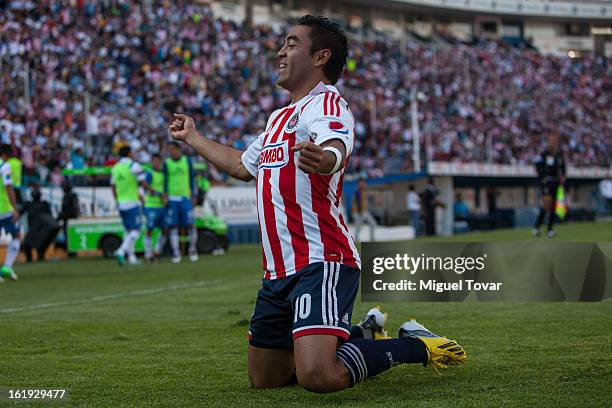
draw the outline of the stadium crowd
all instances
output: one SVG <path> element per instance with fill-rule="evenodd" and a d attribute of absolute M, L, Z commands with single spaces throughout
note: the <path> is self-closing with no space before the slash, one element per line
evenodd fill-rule
<path fill-rule="evenodd" d="M 0 140 L 14 145 L 21 154 L 25 176 L 45 184 L 61 184 L 61 169 L 113 163 L 118 146 L 130 144 L 137 159 L 146 162 L 166 144 L 166 127 L 172 111 L 188 111 L 206 130 L 208 137 L 243 150 L 264 126 L 271 111 L 290 102 L 287 94 L 275 87 L 276 53 L 283 40 L 283 33 L 268 26 L 251 27 L 215 18 L 209 7 L 186 1 L 37 1 L 0 1 Z M 349 163 L 349 172 L 374 176 L 412 169 L 412 138 L 410 116 L 410 90 L 419 90 L 419 123 L 428 160 L 531 164 L 546 142 L 545 132 L 555 129 L 561 136 L 566 161 L 575 166 L 609 166 L 612 160 L 612 114 L 609 109 L 612 80 L 610 60 L 591 58 L 576 59 L 548 56 L 490 41 L 481 41 L 471 44 L 417 41 L 416 37 L 400 43 L 381 34 L 355 35 L 347 70 L 338 87 L 349 103 L 356 120 L 356 148 Z M 31 82 L 26 93 L 23 78 L 26 71 Z M 212 170 L 212 178 L 221 181 L 225 176 Z"/>

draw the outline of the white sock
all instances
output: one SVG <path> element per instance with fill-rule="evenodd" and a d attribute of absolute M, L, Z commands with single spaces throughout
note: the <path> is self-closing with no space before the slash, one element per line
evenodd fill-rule
<path fill-rule="evenodd" d="M 144 240 L 145 256 L 148 258 L 152 257 L 152 240 L 151 236 L 146 235 L 144 236 Z"/>
<path fill-rule="evenodd" d="M 129 243 L 127 249 L 128 256 L 130 260 L 134 260 L 136 259 L 134 250 L 135 244 L 140 234 L 140 230 L 133 230 L 129 232 L 129 238 L 130 236 Z"/>
<path fill-rule="evenodd" d="M 162 231 L 158 236 L 157 241 L 155 247 L 155 252 L 158 254 L 160 254 L 164 247 L 166 242 L 166 236 Z"/>
<path fill-rule="evenodd" d="M 117 250 L 116 252 L 118 255 L 125 256 L 127 249 L 129 245 L 130 235 L 129 231 L 125 231 L 124 234 L 123 240 L 121 245 Z"/>
<path fill-rule="evenodd" d="M 12 267 L 13 264 L 19 253 L 21 243 L 19 239 L 13 238 L 11 242 L 9 244 L 6 255 L 4 264 L 5 266 Z"/>
<path fill-rule="evenodd" d="M 171 230 L 170 235 L 170 240 L 173 256 L 173 257 L 177 257 L 180 256 L 179 241 L 179 232 L 177 228 Z"/>
<path fill-rule="evenodd" d="M 197 253 L 197 244 L 198 234 L 197 227 L 193 226 L 190 231 L 190 241 L 189 252 L 190 254 Z"/>

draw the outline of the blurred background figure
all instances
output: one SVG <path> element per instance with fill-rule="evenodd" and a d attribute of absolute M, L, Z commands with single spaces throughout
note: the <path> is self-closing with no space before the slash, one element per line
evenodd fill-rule
<path fill-rule="evenodd" d="M 415 190 L 415 187 L 412 183 L 409 187 L 409 190 L 407 194 L 407 207 L 411 224 L 414 229 L 415 237 L 421 235 L 421 224 L 420 220 L 421 214 L 421 199 L 418 194 Z"/>
<path fill-rule="evenodd" d="M 606 200 L 607 206 L 607 211 L 612 214 L 612 180 L 608 179 L 604 180 L 602 180 L 599 184 L 599 190 L 602 197 Z"/>
<path fill-rule="evenodd" d="M 146 262 L 158 261 L 160 257 L 167 240 L 168 230 L 166 223 L 166 205 L 164 202 L 164 193 L 165 177 L 162 171 L 162 160 L 159 154 L 152 155 L 152 167 L 146 170 L 146 180 L 147 186 L 144 197 L 144 211 L 146 222 L 146 233 L 144 238 L 145 258 Z M 153 248 L 152 240 L 154 229 L 159 229 L 159 234 L 157 237 L 155 248 Z"/>
<path fill-rule="evenodd" d="M 198 234 L 194 220 L 193 207 L 196 202 L 196 196 L 197 190 L 192 160 L 182 152 L 181 146 L 173 141 L 169 146 L 170 157 L 166 158 L 163 165 L 164 181 L 164 187 L 167 203 L 167 225 L 170 229 L 170 242 L 172 249 L 172 262 L 177 263 L 181 262 L 180 239 L 179 233 L 182 229 L 183 235 L 188 235 L 189 243 L 188 253 L 190 261 L 194 262 L 198 261 L 197 244 Z"/>
<path fill-rule="evenodd" d="M 55 238 L 60 229 L 60 225 L 53 217 L 50 205 L 47 201 L 41 200 L 41 192 L 39 186 L 34 186 L 30 192 L 31 200 L 24 203 L 23 208 L 21 212 L 22 216 L 27 215 L 28 227 L 28 231 L 25 237 L 22 245 L 22 249 L 26 256 L 28 262 L 32 262 L 33 258 L 32 249 L 36 250 L 38 261 L 44 261 L 46 251 Z"/>
<path fill-rule="evenodd" d="M 57 219 L 61 229 L 63 230 L 64 240 L 57 246 L 63 247 L 68 253 L 67 243 L 68 239 L 67 232 L 68 220 L 72 219 L 76 219 L 80 217 L 80 212 L 79 199 L 77 194 L 73 192 L 72 187 L 69 181 L 65 180 L 62 183 L 63 197 L 61 207 Z"/>
<path fill-rule="evenodd" d="M 422 194 L 424 206 L 425 224 L 425 234 L 428 236 L 436 235 L 436 209 L 439 207 L 446 207 L 439 199 L 439 191 L 434 184 L 434 178 L 429 178 L 426 186 Z"/>
<path fill-rule="evenodd" d="M 13 265 L 19 253 L 21 244 L 21 234 L 19 222 L 20 216 L 18 211 L 14 189 L 12 183 L 11 168 L 7 161 L 11 157 L 12 149 L 10 145 L 1 143 L 0 148 L 0 229 L 11 236 L 11 238 L 6 253 L 3 266 L 0 270 L 0 283 L 5 276 L 13 280 L 19 279 L 13 269 Z"/>
<path fill-rule="evenodd" d="M 11 169 L 11 174 L 15 196 L 18 208 L 19 210 L 23 203 L 22 198 L 22 189 L 23 167 L 22 163 L 20 159 L 20 154 L 18 150 L 14 148 L 13 153 L 7 162 Z"/>
<path fill-rule="evenodd" d="M 470 211 L 468 206 L 463 199 L 461 193 L 457 193 L 455 197 L 455 201 L 453 206 L 454 216 L 455 221 L 468 221 L 469 219 Z"/>
<path fill-rule="evenodd" d="M 499 216 L 498 211 L 498 206 L 497 202 L 498 202 L 499 193 L 495 186 L 489 186 L 486 191 L 488 217 L 491 228 L 497 228 Z"/>
<path fill-rule="evenodd" d="M 130 146 L 124 146 L 119 149 L 120 160 L 112 167 L 111 176 L 111 185 L 112 193 L 115 198 L 124 229 L 124 235 L 122 243 L 115 253 L 118 264 L 121 266 L 125 265 L 127 255 L 127 264 L 134 266 L 141 264 L 135 254 L 135 244 L 140 234 L 141 224 L 141 198 L 139 194 L 139 186 L 148 188 L 145 178 L 146 176 L 141 165 L 132 158 L 132 152 Z"/>
<path fill-rule="evenodd" d="M 370 241 L 375 241 L 375 234 L 376 222 L 374 218 L 371 214 L 368 207 L 368 200 L 366 192 L 366 183 L 364 179 L 359 179 L 354 195 L 352 209 L 355 225 L 355 239 L 359 240 L 361 230 L 363 223 L 369 224 L 370 234 Z"/>
<path fill-rule="evenodd" d="M 547 141 L 547 146 L 536 162 L 536 170 L 540 184 L 541 192 L 541 204 L 538 217 L 533 230 L 533 236 L 539 236 L 540 232 L 539 229 L 547 217 L 547 237 L 552 239 L 555 235 L 553 228 L 555 217 L 555 204 L 558 187 L 564 185 L 566 169 L 565 161 L 562 153 L 559 149 L 559 140 L 556 132 L 552 131 L 549 135 Z"/>
<path fill-rule="evenodd" d="M 207 194 L 210 189 L 210 184 L 207 173 L 207 164 L 204 169 L 196 171 L 196 177 L 197 195 L 196 204 L 197 206 L 204 205 L 206 198 Z"/>

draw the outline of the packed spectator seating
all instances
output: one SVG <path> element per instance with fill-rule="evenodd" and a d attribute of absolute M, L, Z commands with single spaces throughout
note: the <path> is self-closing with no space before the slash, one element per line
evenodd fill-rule
<path fill-rule="evenodd" d="M 194 116 L 206 136 L 243 150 L 264 127 L 269 113 L 289 102 L 288 94 L 274 86 L 276 75 L 276 53 L 283 40 L 283 33 L 268 26 L 248 26 L 215 18 L 208 7 L 186 1 L 149 1 L 73 1 L 0 1 L 0 139 L 13 144 L 20 150 L 26 176 L 51 184 L 60 184 L 62 168 L 112 163 L 117 145 L 130 143 L 138 159 L 146 162 L 168 141 L 167 126 L 172 111 L 184 111 Z M 351 56 L 343 79 L 338 85 L 356 117 L 356 147 L 349 163 L 349 171 L 374 176 L 413 169 L 410 112 L 410 90 L 418 89 L 419 117 L 424 156 L 429 160 L 530 164 L 546 141 L 545 133 L 555 129 L 561 135 L 567 160 L 575 166 L 609 166 L 612 160 L 612 119 L 611 106 L 612 66 L 609 60 L 592 58 L 576 59 L 553 57 L 491 41 L 482 41 L 471 44 L 424 42 L 412 37 L 402 42 L 374 33 L 353 32 Z M 212 177 L 223 181 L 224 175 L 213 172 Z M 27 93 L 23 78 L 30 78 Z"/>

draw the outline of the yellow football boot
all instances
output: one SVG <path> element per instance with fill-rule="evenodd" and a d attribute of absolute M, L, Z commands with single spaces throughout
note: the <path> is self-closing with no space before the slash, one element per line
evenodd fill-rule
<path fill-rule="evenodd" d="M 425 344 L 428 356 L 428 361 L 424 365 L 430 364 L 437 373 L 439 369 L 446 369 L 450 365 L 460 365 L 465 363 L 467 359 L 467 355 L 464 349 L 454 340 L 439 336 L 433 333 L 417 322 L 413 319 L 401 325 L 399 332 L 399 337 L 411 337 L 419 339 Z"/>

